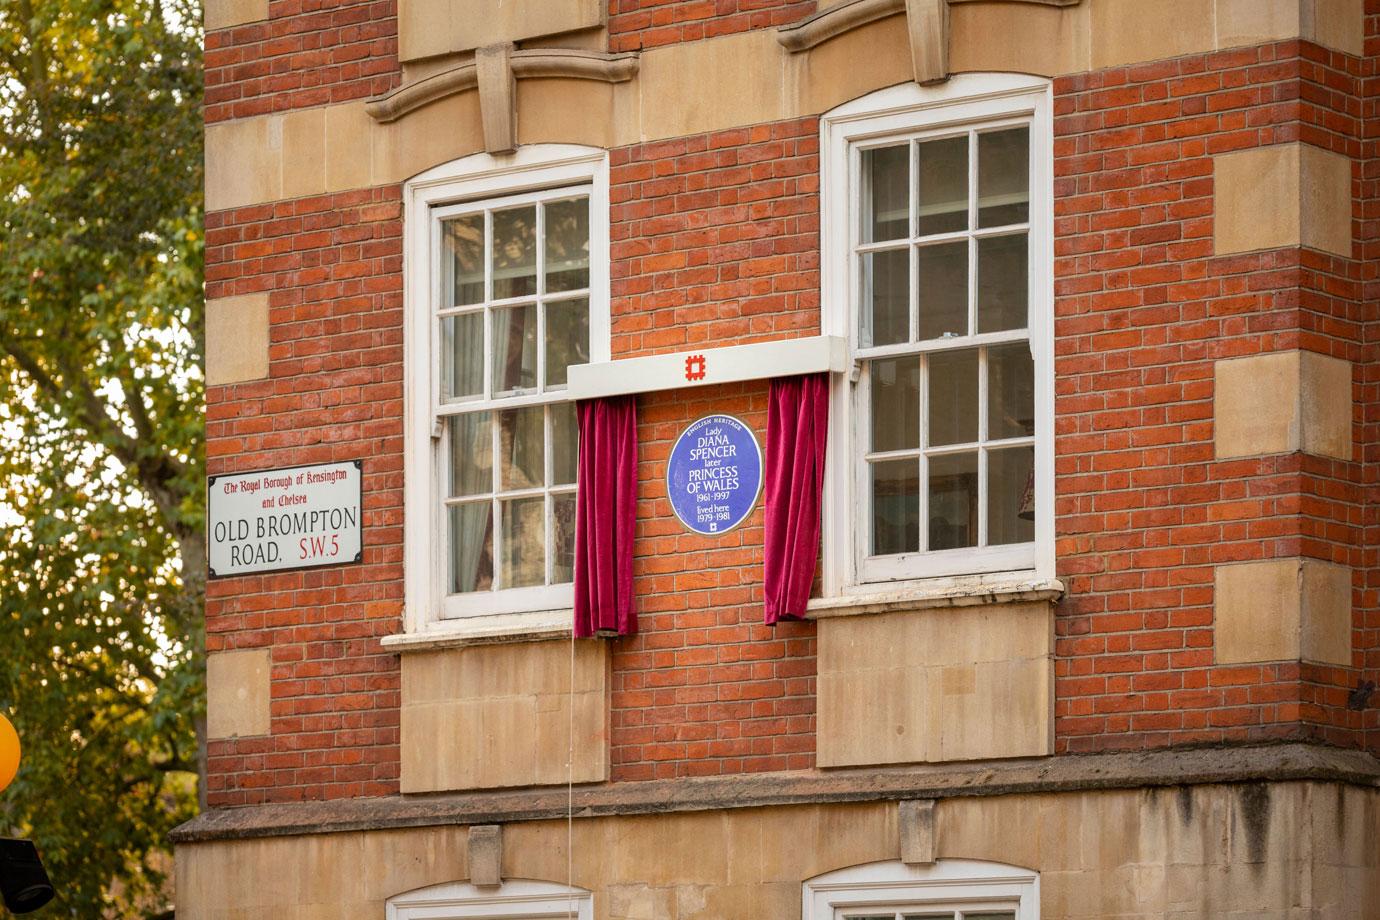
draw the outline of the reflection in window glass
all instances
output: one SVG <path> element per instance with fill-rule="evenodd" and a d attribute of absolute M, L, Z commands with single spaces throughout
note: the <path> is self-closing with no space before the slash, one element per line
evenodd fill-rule
<path fill-rule="evenodd" d="M 919 465 L 916 459 L 871 463 L 873 520 L 873 555 L 885 555 L 915 551 L 919 546 Z"/>
<path fill-rule="evenodd" d="M 545 356 L 546 360 L 545 375 L 547 387 L 564 386 L 567 382 L 567 370 L 570 365 L 589 363 L 589 306 L 587 298 L 563 301 L 551 301 L 546 304 Z"/>
<path fill-rule="evenodd" d="M 909 210 L 908 188 L 909 158 L 909 145 L 863 150 L 862 155 L 862 171 L 867 207 L 863 237 L 864 242 L 876 242 L 908 238 Z"/>
<path fill-rule="evenodd" d="M 545 235 L 544 239 L 545 275 L 545 293 L 553 293 L 581 289 L 589 287 L 589 204 L 585 197 L 545 205 Z"/>
<path fill-rule="evenodd" d="M 490 590 L 493 578 L 492 541 L 492 504 L 486 500 L 453 505 L 448 508 L 450 559 L 449 593 L 463 593 Z"/>
<path fill-rule="evenodd" d="M 493 212 L 493 253 L 492 254 L 493 298 L 497 300 L 536 294 L 536 206 L 528 206 Z"/>
<path fill-rule="evenodd" d="M 493 376 L 495 392 L 510 392 L 535 389 L 537 377 L 537 308 L 535 304 L 493 310 Z"/>
<path fill-rule="evenodd" d="M 989 439 L 994 440 L 1017 437 L 1033 436 L 1035 429 L 1033 379 L 1033 362 L 1028 343 L 1023 341 L 988 349 L 988 411 Z"/>
<path fill-rule="evenodd" d="M 1027 324 L 1028 293 L 1028 249 L 1027 234 L 1021 234 L 989 238 L 978 240 L 978 332 L 990 332 L 1025 328 Z"/>
<path fill-rule="evenodd" d="M 906 249 L 872 252 L 864 256 L 864 302 L 867 308 L 860 337 L 866 346 L 877 346 L 906 342 L 909 337 L 909 254 Z"/>
<path fill-rule="evenodd" d="M 894 359 L 881 359 L 870 362 L 872 406 L 871 417 L 872 449 L 875 453 L 918 448 L 920 444 L 920 360 L 912 355 Z"/>
<path fill-rule="evenodd" d="M 538 497 L 500 501 L 502 520 L 502 564 L 500 578 L 503 587 L 529 587 L 545 583 L 545 545 L 544 498 Z"/>
<path fill-rule="evenodd" d="M 478 311 L 443 318 L 441 322 L 442 401 L 479 396 L 483 394 L 484 375 L 483 353 L 484 349 L 483 312 Z"/>
<path fill-rule="evenodd" d="M 976 442 L 978 438 L 979 426 L 978 400 L 979 380 L 978 350 L 973 349 L 951 352 L 936 352 L 929 357 L 929 433 L 928 446 Z"/>
<path fill-rule="evenodd" d="M 978 456 L 976 451 L 932 456 L 929 461 L 929 524 L 928 528 L 929 550 L 940 550 L 977 546 L 979 497 L 978 490 Z"/>
<path fill-rule="evenodd" d="M 1029 218 L 1029 128 L 1024 127 L 978 134 L 978 176 L 979 190 L 978 215 L 980 227 L 996 227 L 1027 222 Z"/>
<path fill-rule="evenodd" d="M 442 264 L 443 276 L 442 282 L 445 307 L 478 304 L 484 302 L 484 215 L 480 213 L 445 221 L 442 226 L 442 241 L 445 254 Z"/>
<path fill-rule="evenodd" d="M 968 242 L 960 241 L 920 247 L 918 251 L 918 283 L 919 339 L 923 340 L 945 337 L 966 335 L 968 330 Z"/>
<path fill-rule="evenodd" d="M 968 172 L 969 168 L 968 137 L 964 136 L 941 139 L 918 144 L 918 236 L 965 230 L 968 225 Z"/>
<path fill-rule="evenodd" d="M 1035 502 L 1034 497 L 1034 456 L 1032 447 L 1015 447 L 990 451 L 988 455 L 988 544 L 993 545 L 1027 542 L 1034 539 Z"/>

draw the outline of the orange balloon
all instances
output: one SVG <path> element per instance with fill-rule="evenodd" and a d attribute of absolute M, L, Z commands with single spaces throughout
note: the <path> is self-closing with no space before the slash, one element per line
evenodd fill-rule
<path fill-rule="evenodd" d="M 0 713 L 0 790 L 5 789 L 13 780 L 18 770 L 20 759 L 20 743 L 18 735 L 10 721 Z"/>

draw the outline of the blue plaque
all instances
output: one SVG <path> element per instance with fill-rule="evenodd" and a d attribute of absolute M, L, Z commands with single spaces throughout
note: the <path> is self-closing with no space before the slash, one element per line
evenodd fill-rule
<path fill-rule="evenodd" d="M 667 489 L 674 513 L 690 531 L 706 535 L 717 535 L 733 529 L 749 516 L 755 506 L 762 486 L 763 466 L 761 450 L 751 429 L 739 419 L 725 415 L 712 415 L 697 420 L 683 431 L 672 448 L 667 466 Z"/>

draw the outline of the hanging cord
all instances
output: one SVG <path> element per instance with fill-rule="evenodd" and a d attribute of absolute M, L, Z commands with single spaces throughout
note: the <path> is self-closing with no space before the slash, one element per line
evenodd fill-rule
<path fill-rule="evenodd" d="M 573 775 L 575 687 L 575 658 L 576 640 L 573 627 L 571 631 L 568 679 L 568 711 L 569 715 L 567 761 L 566 763 L 567 773 L 567 920 L 574 920 L 573 899 Z"/>

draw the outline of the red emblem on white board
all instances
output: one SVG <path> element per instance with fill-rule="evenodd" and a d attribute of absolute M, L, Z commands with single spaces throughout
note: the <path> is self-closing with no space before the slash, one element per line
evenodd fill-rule
<path fill-rule="evenodd" d="M 703 380 L 706 375 L 706 359 L 704 355 L 690 355 L 685 360 L 685 379 L 688 381 L 696 381 Z"/>

